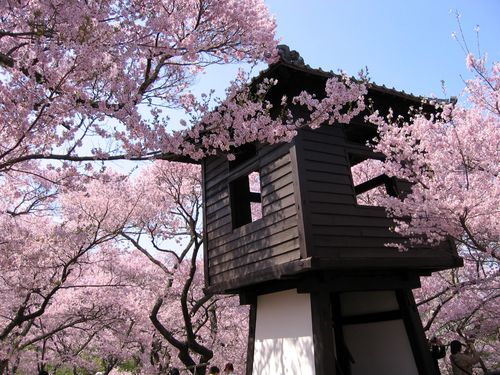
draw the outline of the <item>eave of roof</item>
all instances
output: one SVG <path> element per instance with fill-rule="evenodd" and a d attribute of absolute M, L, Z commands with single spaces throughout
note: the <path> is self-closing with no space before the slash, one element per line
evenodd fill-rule
<path fill-rule="evenodd" d="M 280 67 L 285 67 L 302 73 L 315 75 L 326 79 L 340 75 L 335 73 L 332 71 L 325 71 L 320 68 L 313 68 L 308 65 L 298 64 L 292 62 L 288 62 L 280 58 L 279 61 L 268 66 L 268 68 L 260 72 L 258 76 L 254 78 L 257 80 L 261 77 L 264 77 Z M 394 96 L 411 101 L 420 103 L 423 100 L 431 100 L 434 98 L 419 96 L 392 88 L 386 86 L 370 82 L 368 84 L 369 89 L 380 93 Z M 358 79 L 352 77 L 353 81 Z"/>
<path fill-rule="evenodd" d="M 268 76 L 281 67 L 296 71 L 305 74 L 309 74 L 326 79 L 337 76 L 337 77 L 341 76 L 331 71 L 325 71 L 320 68 L 313 68 L 306 64 L 287 61 L 281 57 L 278 61 L 270 65 L 265 69 L 260 72 L 257 76 L 252 79 L 252 82 L 257 82 Z M 374 92 L 394 97 L 411 102 L 417 105 L 421 104 L 424 101 L 428 102 L 431 100 L 443 102 L 450 102 L 450 100 L 439 99 L 419 96 L 382 85 L 374 83 L 368 83 L 368 90 Z M 158 159 L 160 159 L 199 164 L 201 160 L 193 160 L 186 156 L 174 155 L 164 155 Z M 358 79 L 352 77 L 353 81 Z"/>

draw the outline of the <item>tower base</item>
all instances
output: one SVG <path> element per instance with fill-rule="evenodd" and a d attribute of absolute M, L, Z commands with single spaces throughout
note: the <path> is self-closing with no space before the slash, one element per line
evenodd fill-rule
<path fill-rule="evenodd" d="M 247 365 L 247 375 L 274 375 L 278 374 L 297 375 L 379 375 L 423 375 L 436 374 L 412 294 L 410 288 L 404 289 L 364 290 L 342 292 L 329 290 L 300 292 L 296 289 L 288 289 L 270 293 L 257 295 L 252 304 L 248 358 Z"/>

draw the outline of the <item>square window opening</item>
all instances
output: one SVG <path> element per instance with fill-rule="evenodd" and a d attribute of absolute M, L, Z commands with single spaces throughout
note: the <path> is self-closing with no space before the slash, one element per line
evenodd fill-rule
<path fill-rule="evenodd" d="M 230 194 L 232 222 L 233 230 L 247 224 L 258 220 L 262 218 L 262 203 L 261 190 L 260 175 L 258 171 L 253 171 L 234 180 L 230 184 Z"/>
<path fill-rule="evenodd" d="M 395 180 L 382 173 L 382 161 L 378 159 L 368 157 L 364 155 L 349 154 L 349 159 L 351 167 L 351 172 L 357 204 L 369 206 L 382 206 L 383 199 L 389 196 L 397 196 L 397 190 Z"/>

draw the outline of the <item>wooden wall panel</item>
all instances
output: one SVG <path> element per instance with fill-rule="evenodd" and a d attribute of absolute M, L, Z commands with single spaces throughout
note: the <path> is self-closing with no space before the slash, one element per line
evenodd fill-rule
<path fill-rule="evenodd" d="M 444 245 L 442 249 L 413 249 L 405 253 L 386 247 L 387 242 L 396 242 L 401 239 L 389 229 L 394 222 L 387 218 L 384 208 L 358 205 L 351 175 L 350 160 L 360 162 L 365 158 L 381 159 L 382 155 L 373 153 L 364 143 L 376 137 L 376 127 L 365 123 L 361 114 L 349 124 L 326 125 L 314 130 L 302 128 L 292 142 L 276 145 L 248 145 L 239 150 L 239 159 L 230 164 L 225 156 L 210 157 L 203 162 L 205 174 L 204 189 L 206 250 L 205 259 L 208 265 L 207 280 L 209 286 L 220 286 L 222 290 L 242 290 L 252 283 L 252 273 L 258 274 L 253 280 L 256 284 L 295 272 L 298 279 L 302 277 L 299 273 L 317 269 L 333 274 L 339 269 L 348 272 L 362 272 L 364 267 L 371 270 L 402 270 L 416 274 L 458 265 L 460 261 L 453 246 Z M 290 97 L 305 89 L 321 97 L 328 74 L 310 70 L 304 67 L 282 66 L 278 64 L 265 74 L 279 78 L 280 84 L 271 90 L 269 100 L 279 102 L 284 94 Z M 407 106 L 415 104 L 415 99 L 391 90 L 370 88 L 370 97 L 377 109 L 385 114 L 390 106 L 401 114 L 407 113 Z M 249 218 L 248 200 L 256 203 L 259 199 L 258 194 L 248 192 L 245 185 L 245 175 L 258 166 L 260 174 L 263 219 L 244 224 Z M 294 116 L 307 116 L 309 111 L 304 106 L 290 106 Z M 243 202 L 236 216 L 231 214 L 231 201 Z M 401 192 L 407 191 L 409 186 L 398 182 L 396 191 Z M 241 156 L 251 156 L 255 150 L 258 156 L 248 161 L 241 160 Z M 235 192 L 242 194 L 230 196 L 229 185 Z"/>
<path fill-rule="evenodd" d="M 232 228 L 229 189 L 229 173 L 228 163 L 223 157 L 214 159 L 207 163 L 206 170 L 205 196 L 207 249 L 208 281 L 210 285 L 225 282 L 229 279 L 235 279 L 236 286 L 240 277 L 240 283 L 248 282 L 245 278 L 253 272 L 258 271 L 300 258 L 299 245 L 299 236 L 297 224 L 297 213 L 294 197 L 294 184 L 289 151 L 290 144 L 264 147 L 259 150 L 258 157 L 260 165 L 261 193 L 263 218 L 238 228 Z"/>
<path fill-rule="evenodd" d="M 342 256 L 347 250 L 349 256 L 358 251 L 367 254 L 364 249 L 370 249 L 370 253 L 387 250 L 385 243 L 398 241 L 398 237 L 389 230 L 393 220 L 388 219 L 383 208 L 357 205 L 352 180 L 348 156 L 349 153 L 366 154 L 368 149 L 363 145 L 346 141 L 341 125 L 335 125 L 315 130 L 307 130 L 303 131 L 299 162 L 303 163 L 304 177 L 303 189 L 307 208 L 306 212 L 312 244 L 309 248 L 311 256 L 328 257 L 336 258 Z"/>
<path fill-rule="evenodd" d="M 395 247 L 387 247 L 387 243 L 399 243 L 405 240 L 389 229 L 394 222 L 386 216 L 385 210 L 381 207 L 357 205 L 350 168 L 349 154 L 363 155 L 379 159 L 380 155 L 372 154 L 367 146 L 360 143 L 351 142 L 345 137 L 342 125 L 324 126 L 317 130 L 302 130 L 300 136 L 302 141 L 297 143 L 301 147 L 296 153 L 303 172 L 302 191 L 305 218 L 310 232 L 305 235 L 309 240 L 307 255 L 329 260 L 329 266 L 334 268 L 353 267 L 359 260 L 359 267 L 403 269 L 419 269 L 432 268 L 434 264 L 441 266 L 445 264 L 454 265 L 459 263 L 452 250 L 448 246 L 430 249 L 411 249 L 407 252 L 399 252 Z"/>
<path fill-rule="evenodd" d="M 227 271 L 216 275 L 210 276 L 210 284 L 213 285 L 226 283 L 230 280 L 232 280 L 232 288 L 236 288 L 240 285 L 246 285 L 251 283 L 252 274 L 268 269 L 271 276 L 272 276 L 272 268 L 277 265 L 291 262 L 297 259 L 297 255 L 295 249 L 290 251 L 270 258 L 259 260 L 261 261 L 250 263 L 244 266 L 228 270 Z M 290 246 L 291 249 L 294 246 Z"/>

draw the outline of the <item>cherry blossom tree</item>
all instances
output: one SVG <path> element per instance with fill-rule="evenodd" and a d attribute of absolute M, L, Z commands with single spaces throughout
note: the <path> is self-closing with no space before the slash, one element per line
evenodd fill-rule
<path fill-rule="evenodd" d="M 141 286 L 134 300 L 140 299 L 140 307 L 135 308 L 137 320 L 148 318 L 148 322 L 142 324 L 143 330 L 149 332 L 148 343 L 142 345 L 149 348 L 149 363 L 143 359 L 139 363 L 142 370 L 153 369 L 158 373 L 164 373 L 173 365 L 197 374 L 203 374 L 208 363 L 212 358 L 221 361 L 230 359 L 242 367 L 247 330 L 247 310 L 239 306 L 233 297 L 216 296 L 205 290 L 199 252 L 202 243 L 201 222 L 201 196 L 200 167 L 193 165 L 163 162 L 157 162 L 133 179 L 129 191 L 122 188 L 115 195 L 125 194 L 134 208 L 129 217 L 129 221 L 122 229 L 120 246 L 129 248 L 130 265 L 124 267 L 130 275 L 132 285 L 139 269 L 143 272 Z M 122 303 L 130 300 L 130 296 L 123 299 Z M 109 184 L 101 189 L 111 188 Z M 132 256 L 138 259 L 132 262 Z"/>
<path fill-rule="evenodd" d="M 274 35 L 275 24 L 261 0 L 231 1 L 158 1 L 113 0 L 97 2 L 40 0 L 2 3 L 0 43 L 0 236 L 2 273 L 0 286 L 4 302 L 0 309 L 0 373 L 12 372 L 29 363 L 27 353 L 39 369 L 50 361 L 55 367 L 67 360 L 85 368 L 80 353 L 99 348 L 98 342 L 118 340 L 111 331 L 122 333 L 121 339 L 128 343 L 126 312 L 110 303 L 94 303 L 104 291 L 119 288 L 109 272 L 93 268 L 102 255 L 133 249 L 153 265 L 167 281 L 151 291 L 154 301 L 151 317 L 158 337 L 176 349 L 172 352 L 191 370 L 199 364 L 202 370 L 214 353 L 213 346 L 229 347 L 216 333 L 218 325 L 217 310 L 218 299 L 202 290 L 198 281 L 198 254 L 202 241 L 198 226 L 199 196 L 190 202 L 188 192 L 167 190 L 179 182 L 171 175 L 173 185 L 153 183 L 156 191 L 113 172 L 94 161 L 159 159 L 179 155 L 195 159 L 220 151 L 230 154 L 234 147 L 255 140 L 273 142 L 290 140 L 305 119 L 293 119 L 285 109 L 279 118 L 271 116 L 273 105 L 262 98 L 276 81 L 265 81 L 251 87 L 240 77 L 231 85 L 224 100 L 197 99 L 187 91 L 197 75 L 209 65 L 234 62 L 274 61 L 277 57 Z M 314 127 L 325 121 L 346 121 L 363 109 L 364 86 L 345 77 L 335 77 L 326 84 L 326 97 L 320 100 L 304 92 L 298 98 L 284 98 L 282 105 L 293 103 L 306 106 L 312 111 L 308 121 Z M 166 110 L 181 107 L 193 121 L 185 130 L 172 131 Z M 181 328 L 168 325 L 165 311 L 171 294 L 180 298 Z M 168 242 L 180 237 L 187 239 L 181 252 L 172 251 Z M 158 181 L 160 173 L 153 168 L 140 178 Z M 130 338 L 145 354 L 145 345 L 131 329 Z M 106 357 L 110 365 L 124 359 L 110 350 Z M 160 185 L 172 195 L 167 199 L 158 190 Z M 342 111 L 346 103 L 353 103 L 351 112 Z M 151 362 L 161 365 L 153 353 Z M 84 330 L 86 335 L 69 334 Z"/>
<path fill-rule="evenodd" d="M 82 200 L 92 195 L 97 202 L 98 196 L 93 189 L 95 184 L 87 184 L 84 192 L 48 182 L 49 174 L 36 176 L 19 175 L 9 186 L 10 192 L 1 198 L 2 210 L 0 221 L 2 232 L 0 239 L 2 246 L 0 261 L 3 270 L 1 280 L 2 300 L 0 318 L 0 361 L 2 373 L 10 366 L 14 371 L 19 352 L 42 340 L 65 329 L 105 315 L 106 311 L 100 306 L 88 305 L 54 321 L 43 320 L 43 327 L 39 326 L 41 317 L 53 308 L 55 298 L 65 289 L 78 282 L 84 269 L 98 260 L 95 254 L 104 245 L 117 237 L 120 229 L 127 217 L 127 213 L 118 209 L 110 215 L 118 201 L 112 197 L 99 201 L 100 205 L 91 211 L 86 211 L 86 207 L 82 205 Z M 96 182 L 102 179 L 108 182 L 114 179 L 114 184 L 119 186 L 123 179 L 107 175 L 95 175 Z M 15 179 L 9 174 L 7 180 Z"/>
<path fill-rule="evenodd" d="M 33 343 L 34 338 L 28 338 L 35 326 L 35 321 L 46 313 L 54 298 L 68 282 L 74 282 L 79 270 L 93 262 L 91 253 L 117 236 L 119 226 L 126 222 L 127 217 L 113 216 L 113 223 L 108 213 L 117 200 L 100 201 L 102 210 L 86 211 L 84 216 L 91 219 L 84 222 L 77 202 L 89 195 L 103 197 L 84 184 L 94 177 L 91 164 L 82 167 L 68 164 L 39 164 L 38 160 L 90 161 L 101 159 L 149 157 L 151 150 L 162 150 L 181 136 L 167 136 L 161 112 L 162 106 L 174 107 L 185 101 L 181 95 L 197 72 L 212 63 L 262 60 L 274 46 L 274 23 L 260 1 L 228 2 L 195 1 L 147 2 L 124 1 L 86 2 L 21 1 L 2 3 L 0 38 L 0 140 L 1 239 L 2 293 L 6 303 L 2 304 L 0 339 L 2 373 L 26 343 Z M 119 181 L 108 176 L 108 183 L 121 185 Z M 113 210 L 126 215 L 131 210 Z M 65 201 L 66 189 L 72 197 Z M 102 146 L 109 141 L 109 147 Z"/>
<path fill-rule="evenodd" d="M 498 206 L 500 195 L 499 173 L 500 159 L 499 147 L 500 143 L 500 63 L 494 63 L 491 69 L 487 69 L 485 58 L 477 59 L 468 54 L 467 65 L 475 74 L 474 78 L 466 82 L 466 103 L 462 105 L 435 102 L 438 112 L 432 115 L 417 114 L 408 122 L 395 126 L 399 119 L 384 120 L 372 115 L 371 119 L 380 123 L 380 140 L 375 148 L 387 156 L 383 168 L 385 173 L 407 180 L 413 184 L 411 191 L 403 200 L 387 198 L 384 202 L 392 216 L 397 219 L 397 231 L 415 238 L 421 235 L 432 244 L 450 235 L 461 245 L 478 253 L 498 259 L 499 255 L 500 212 Z"/>
<path fill-rule="evenodd" d="M 164 373 L 173 365 L 202 373 L 210 359 L 231 361 L 243 368 L 247 310 L 240 307 L 234 297 L 214 296 L 205 290 L 198 253 L 202 238 L 199 221 L 201 206 L 200 170 L 198 166 L 157 162 L 134 177 L 111 174 L 98 174 L 84 184 L 85 190 L 60 186 L 49 205 L 47 191 L 42 191 L 43 205 L 32 204 L 36 197 L 14 194 L 22 204 L 12 204 L 10 195 L 5 197 L 6 210 L 1 223 L 12 228 L 2 232 L 3 254 L 2 264 L 10 271 L 2 275 L 2 373 L 31 372 L 37 369 L 54 369 L 71 366 L 76 374 L 80 369 L 109 371 L 129 361 L 137 371 Z M 175 251 L 179 246 L 184 246 L 183 252 Z M 25 189 L 26 181 L 21 181 L 20 186 Z"/>
<path fill-rule="evenodd" d="M 158 1 L 120 1 L 86 2 L 78 0 L 59 2 L 41 0 L 33 2 L 5 2 L 2 7 L 2 28 L 0 32 L 0 73 L 2 77 L 0 102 L 2 146 L 0 156 L 0 171 L 20 162 L 39 159 L 90 160 L 97 158 L 142 157 L 153 151 L 168 149 L 177 138 L 166 133 L 162 108 L 175 106 L 184 101 L 181 94 L 207 65 L 243 61 L 253 62 L 269 59 L 276 44 L 274 37 L 275 24 L 261 0 L 232 1 Z M 115 142 L 107 149 L 97 146 L 89 150 L 82 147 L 89 136 Z"/>
<path fill-rule="evenodd" d="M 462 253 L 465 267 L 436 273 L 431 277 L 422 278 L 422 287 L 414 292 L 423 323 L 429 337 L 435 336 L 440 338 L 443 343 L 458 339 L 480 353 L 482 361 L 480 366 L 484 369 L 493 369 L 498 368 L 500 361 L 498 354 L 499 337 L 497 312 L 500 306 L 498 264 L 491 261 L 479 260 L 470 254 Z M 445 361 L 447 366 L 451 369 L 451 365 Z"/>
<path fill-rule="evenodd" d="M 107 369 L 136 356 L 140 351 L 143 335 L 138 331 L 142 321 L 146 321 L 147 317 L 140 318 L 130 306 L 136 300 L 140 290 L 140 285 L 135 285 L 124 279 L 123 271 L 119 273 L 108 269 L 112 258 L 115 266 L 121 266 L 122 253 L 108 249 L 100 249 L 92 260 L 92 264 L 81 268 L 79 277 L 65 284 L 56 295 L 44 314 L 34 321 L 32 329 L 23 342 L 17 354 L 16 362 L 17 368 L 12 368 L 11 372 L 31 373 L 38 368 L 54 372 L 61 368 L 71 369 L 74 374 L 84 369 L 96 372 L 101 366 Z M 129 302 L 124 304 L 124 300 Z"/>
<path fill-rule="evenodd" d="M 0 89 L 1 137 L 0 170 L 7 170 L 20 163 L 37 160 L 91 161 L 97 159 L 141 159 L 176 154 L 183 154 L 198 158 L 208 151 L 223 149 L 259 138 L 271 141 L 287 139 L 293 134 L 294 121 L 273 121 L 268 114 L 269 103 L 245 99 L 245 103 L 233 100 L 239 93 L 240 83 L 228 90 L 228 100 L 223 111 L 210 112 L 205 103 L 197 103 L 187 89 L 196 75 L 212 64 L 244 61 L 248 62 L 271 61 L 276 58 L 275 24 L 261 0 L 221 1 L 204 0 L 162 1 L 158 0 L 86 2 L 78 0 L 59 2 L 41 0 L 33 2 L 7 2 L 3 8 L 0 36 L 0 73 L 3 77 Z M 359 100 L 360 89 L 357 84 L 335 78 L 325 87 L 330 100 L 320 101 L 308 95 L 300 95 L 299 101 L 318 110 L 319 124 L 330 117 L 342 118 L 349 114 L 339 112 L 345 103 Z M 199 128 L 169 133 L 167 113 L 163 109 L 181 106 L 189 113 L 202 111 L 203 133 Z"/>
<path fill-rule="evenodd" d="M 500 152 L 500 63 L 488 65 L 485 54 L 477 59 L 466 47 L 466 64 L 473 77 L 466 81 L 462 103 L 432 100 L 426 104 L 434 105 L 436 110 L 433 114 L 423 113 L 416 107 L 409 118 L 397 117 L 391 114 L 383 119 L 377 112 L 367 118 L 379 126 L 379 138 L 375 150 L 384 154 L 386 158 L 377 171 L 411 182 L 412 186 L 403 199 L 378 195 L 367 197 L 386 207 L 389 214 L 396 221 L 395 230 L 410 239 L 410 244 L 425 242 L 431 245 L 450 237 L 455 241 L 459 253 L 464 259 L 464 268 L 441 272 L 428 279 L 423 278 L 422 287 L 416 294 L 425 329 L 432 335 L 441 335 L 450 340 L 459 338 L 481 352 L 483 370 L 498 367 L 498 320 L 495 315 L 499 307 L 498 282 L 499 278 L 500 190 L 499 176 Z"/>
<path fill-rule="evenodd" d="M 202 246 L 201 219 L 201 172 L 199 166 L 164 162 L 157 162 L 141 173 L 136 180 L 135 193 L 145 199 L 139 215 L 120 233 L 136 250 L 156 268 L 156 273 L 162 276 L 163 283 L 154 291 L 154 297 L 149 306 L 148 314 L 157 333 L 170 347 L 171 362 L 196 374 L 204 374 L 207 366 L 216 353 L 221 353 L 225 350 L 232 350 L 243 358 L 241 351 L 245 345 L 234 346 L 233 340 L 239 337 L 238 342 L 245 340 L 245 324 L 234 327 L 228 331 L 219 329 L 221 321 L 230 326 L 238 318 L 238 314 L 230 315 L 231 311 L 238 310 L 234 301 L 221 296 L 215 296 L 204 288 L 204 283 L 199 252 Z M 182 250 L 172 251 L 172 242 Z M 244 312 L 238 321 L 247 319 Z"/>

